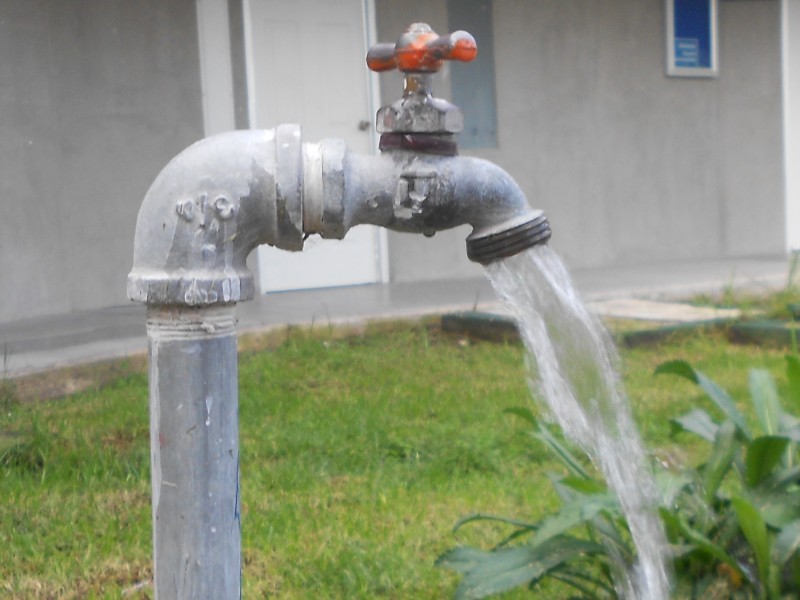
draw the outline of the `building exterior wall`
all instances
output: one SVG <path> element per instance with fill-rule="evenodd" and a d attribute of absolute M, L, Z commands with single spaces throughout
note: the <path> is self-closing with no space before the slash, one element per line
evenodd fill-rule
<path fill-rule="evenodd" d="M 160 169 L 180 150 L 202 136 L 203 121 L 198 63 L 197 28 L 194 0 L 13 0 L 0 3 L 0 248 L 0 321 L 126 303 L 126 277 L 131 265 L 135 221 L 142 198 Z"/>
<path fill-rule="evenodd" d="M 498 162 L 516 178 L 534 206 L 547 210 L 554 232 L 552 244 L 573 267 L 605 266 L 651 261 L 779 254 L 786 248 L 781 90 L 781 12 L 778 0 L 719 1 L 719 78 L 695 80 L 665 77 L 664 0 L 493 0 L 498 147 L 462 151 Z M 196 0 L 8 0 L 0 6 L 0 321 L 126 303 L 125 279 L 130 267 L 136 215 L 147 188 L 168 160 L 204 133 Z M 427 237 L 389 233 L 389 268 L 392 281 L 476 276 L 481 270 L 466 259 L 464 240 L 468 227 Z M 393 41 L 411 21 L 427 21 L 439 32 L 449 31 L 446 0 L 375 0 L 378 40 Z M 248 126 L 241 0 L 218 0 L 228 5 L 235 120 L 237 128 Z M 394 100 L 402 91 L 402 78 L 396 73 L 380 75 L 383 102 Z M 444 69 L 436 84 L 437 95 L 450 98 L 449 68 Z"/>
<path fill-rule="evenodd" d="M 651 261 L 779 254 L 785 251 L 781 97 L 780 4 L 774 0 L 719 2 L 719 76 L 715 79 L 672 78 L 665 75 L 665 13 L 663 0 L 493 0 L 498 147 L 466 152 L 498 162 L 517 179 L 533 206 L 545 209 L 553 227 L 552 246 L 574 267 L 606 266 Z M 390 234 L 390 262 L 393 281 L 404 281 L 476 274 L 464 255 L 463 239 L 469 231 L 467 227 L 423 241 L 398 234 Z M 445 0 L 398 2 L 375 0 L 379 39 L 392 41 L 411 21 L 426 20 L 439 32 L 447 32 Z M 382 98 L 386 103 L 400 94 L 396 75 L 382 77 Z M 449 84 L 445 72 L 435 91 L 447 98 Z"/>

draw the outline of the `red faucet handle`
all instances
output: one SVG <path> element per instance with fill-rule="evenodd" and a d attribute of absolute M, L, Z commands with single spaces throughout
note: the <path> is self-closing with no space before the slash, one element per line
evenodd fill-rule
<path fill-rule="evenodd" d="M 474 37 L 465 31 L 457 31 L 445 36 L 439 36 L 427 24 L 417 23 L 411 25 L 395 44 L 382 43 L 372 46 L 367 55 L 367 65 L 371 70 L 379 72 L 388 71 L 396 68 L 403 72 L 431 73 L 439 70 L 444 60 L 456 60 L 467 62 L 473 61 L 477 54 L 477 47 Z"/>

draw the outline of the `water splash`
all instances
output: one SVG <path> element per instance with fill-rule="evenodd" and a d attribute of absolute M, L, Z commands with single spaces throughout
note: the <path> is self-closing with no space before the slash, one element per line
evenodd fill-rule
<path fill-rule="evenodd" d="M 567 436 L 587 453 L 602 472 L 621 504 L 638 552 L 638 562 L 631 573 L 623 572 L 616 583 L 619 595 L 630 600 L 666 600 L 669 596 L 668 551 L 663 529 L 655 511 L 657 490 L 616 368 L 617 354 L 609 335 L 597 318 L 590 314 L 575 290 L 565 267 L 557 255 L 545 244 L 486 267 L 495 290 L 514 313 L 531 361 L 531 372 L 538 375 L 531 381 L 538 396 L 545 400 L 552 414 Z"/>

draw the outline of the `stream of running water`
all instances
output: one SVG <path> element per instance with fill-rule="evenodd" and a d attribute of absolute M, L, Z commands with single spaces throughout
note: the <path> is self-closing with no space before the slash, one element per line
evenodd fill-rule
<path fill-rule="evenodd" d="M 637 551 L 637 562 L 631 569 L 622 569 L 615 584 L 619 595 L 628 600 L 667 600 L 669 596 L 668 549 L 661 523 L 656 512 L 656 487 L 616 366 L 618 359 L 612 340 L 600 321 L 589 312 L 579 297 L 561 260 L 549 246 L 541 245 L 488 266 L 488 273 L 497 294 L 509 307 L 516 319 L 530 359 L 529 364 L 534 394 L 545 401 L 552 415 L 567 437 L 583 449 L 603 474 L 621 504 Z"/>

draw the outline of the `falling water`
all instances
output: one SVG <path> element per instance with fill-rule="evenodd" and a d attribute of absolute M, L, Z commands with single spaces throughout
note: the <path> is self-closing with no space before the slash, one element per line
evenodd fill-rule
<path fill-rule="evenodd" d="M 609 336 L 600 322 L 590 314 L 578 296 L 563 263 L 548 246 L 543 245 L 490 265 L 487 270 L 495 290 L 513 312 L 536 373 L 533 383 L 567 437 L 584 449 L 602 472 L 622 506 L 638 553 L 638 563 L 630 572 L 622 571 L 623 578 L 615 583 L 619 594 L 629 600 L 666 600 L 669 595 L 669 578 L 667 574 L 667 546 L 661 524 L 655 512 L 656 490 L 616 367 L 617 354 Z"/>

